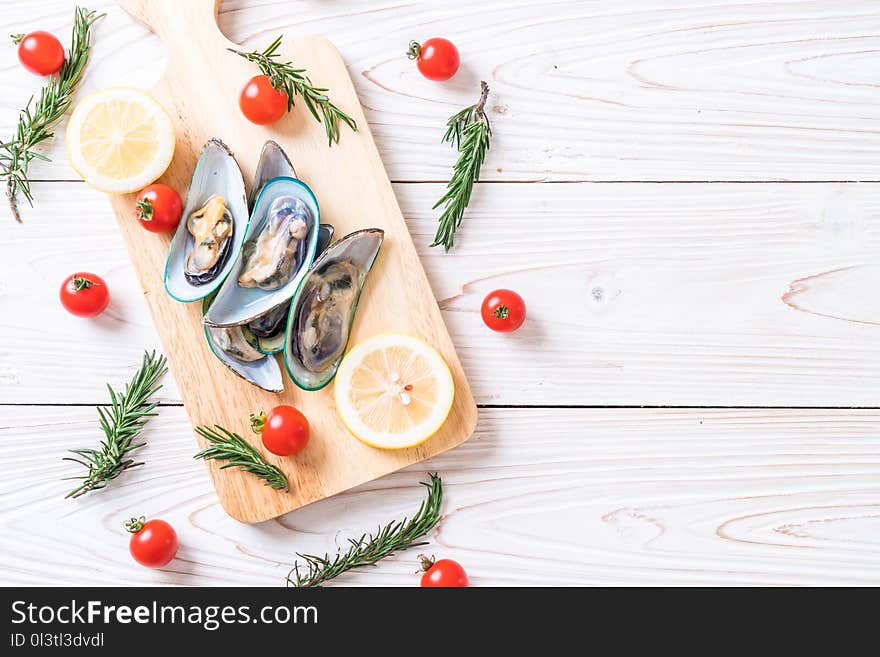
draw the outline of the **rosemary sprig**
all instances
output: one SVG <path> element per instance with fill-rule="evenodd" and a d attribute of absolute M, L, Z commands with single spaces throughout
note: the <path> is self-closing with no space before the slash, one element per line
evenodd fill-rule
<path fill-rule="evenodd" d="M 70 48 L 66 58 L 57 76 L 53 76 L 43 88 L 35 104 L 32 97 L 20 114 L 14 139 L 0 144 L 0 180 L 6 181 L 6 193 L 13 216 L 21 224 L 21 219 L 18 207 L 18 194 L 25 197 L 32 207 L 33 199 L 29 176 L 29 165 L 35 159 L 49 161 L 47 157 L 35 149 L 38 145 L 54 136 L 53 128 L 68 109 L 89 58 L 90 46 L 90 30 L 94 23 L 105 15 L 76 6 Z M 12 35 L 14 41 L 20 35 Z"/>
<path fill-rule="evenodd" d="M 212 444 L 209 447 L 197 453 L 193 458 L 200 459 L 216 459 L 229 461 L 221 469 L 236 467 L 253 474 L 264 480 L 265 484 L 273 489 L 285 491 L 289 491 L 289 483 L 285 474 L 276 466 L 269 463 L 258 450 L 239 435 L 216 424 L 214 430 L 203 426 L 197 427 L 196 431 Z"/>
<path fill-rule="evenodd" d="M 373 565 L 383 558 L 397 551 L 427 543 L 419 540 L 430 532 L 440 521 L 440 508 L 442 500 L 442 482 L 438 474 L 432 473 L 430 483 L 420 482 L 429 490 L 427 499 L 423 501 L 415 515 L 409 520 L 396 521 L 380 528 L 376 534 L 364 534 L 357 540 L 349 539 L 350 546 L 346 552 L 337 554 L 331 561 L 329 554 L 320 556 L 297 553 L 297 556 L 305 561 L 302 571 L 298 561 L 287 575 L 287 585 L 295 587 L 319 587 L 325 582 L 352 569 Z"/>
<path fill-rule="evenodd" d="M 358 130 L 356 121 L 332 103 L 326 93 L 329 89 L 314 86 L 304 68 L 295 68 L 291 62 L 280 62 L 278 52 L 282 39 L 282 34 L 262 51 L 243 52 L 229 47 L 230 51 L 257 65 L 263 75 L 268 76 L 273 87 L 277 90 L 286 92 L 288 99 L 288 112 L 294 106 L 293 97 L 297 94 L 301 96 L 315 120 L 324 124 L 329 146 L 339 141 L 339 122 L 344 122 L 354 131 Z"/>
<path fill-rule="evenodd" d="M 63 459 L 78 463 L 89 470 L 85 475 L 66 478 L 82 480 L 81 484 L 67 494 L 65 498 L 76 498 L 93 490 L 104 488 L 108 482 L 116 478 L 125 471 L 144 464 L 129 457 L 130 453 L 147 443 L 134 441 L 149 419 L 154 416 L 157 403 L 148 401 L 161 387 L 157 382 L 167 370 L 165 356 L 145 352 L 141 366 L 122 393 L 116 392 L 108 385 L 111 402 L 109 409 L 98 407 L 101 428 L 106 436 L 98 449 L 79 449 L 69 450 L 79 458 L 67 457 Z"/>
<path fill-rule="evenodd" d="M 447 253 L 453 245 L 455 232 L 460 225 L 471 197 L 474 182 L 479 180 L 480 170 L 490 145 L 491 129 L 488 117 L 484 110 L 489 91 L 487 83 L 481 80 L 481 93 L 478 103 L 465 108 L 454 115 L 447 121 L 447 129 L 442 141 L 451 144 L 459 150 L 459 158 L 454 167 L 453 175 L 444 194 L 432 208 L 445 204 L 432 247 L 442 245 Z"/>

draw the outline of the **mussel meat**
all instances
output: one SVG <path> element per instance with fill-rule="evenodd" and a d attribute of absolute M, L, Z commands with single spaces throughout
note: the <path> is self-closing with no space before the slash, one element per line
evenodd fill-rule
<path fill-rule="evenodd" d="M 188 282 L 193 285 L 202 285 L 215 279 L 223 267 L 228 256 L 234 232 L 233 220 L 223 197 L 213 194 L 203 206 L 191 214 L 187 220 L 187 228 L 193 238 L 194 244 L 186 259 L 184 274 Z"/>
<path fill-rule="evenodd" d="M 248 338 L 245 332 L 247 329 L 243 327 L 226 327 L 220 328 L 208 327 L 208 331 L 218 347 L 227 354 L 242 362 L 253 362 L 266 358 L 266 355 L 257 350 Z"/>
<path fill-rule="evenodd" d="M 243 287 L 257 287 L 267 290 L 274 290 L 285 284 L 298 269 L 304 258 L 306 243 L 312 221 L 311 215 L 306 205 L 300 199 L 289 196 L 282 196 L 272 201 L 264 226 L 256 238 L 248 241 L 243 247 L 243 255 L 244 263 L 238 279 L 239 285 Z"/>
<path fill-rule="evenodd" d="M 351 311 L 358 292 L 358 268 L 349 260 L 331 262 L 319 272 L 315 272 L 309 281 L 311 286 L 303 300 L 296 328 L 298 339 L 294 344 L 303 365 L 312 372 L 322 372 L 334 362 L 344 350 L 349 332 L 349 324 L 352 315 Z"/>
<path fill-rule="evenodd" d="M 289 311 L 289 302 L 280 305 L 255 319 L 247 325 L 253 334 L 259 338 L 266 338 L 275 335 L 280 331 L 283 331 L 286 324 Z"/>

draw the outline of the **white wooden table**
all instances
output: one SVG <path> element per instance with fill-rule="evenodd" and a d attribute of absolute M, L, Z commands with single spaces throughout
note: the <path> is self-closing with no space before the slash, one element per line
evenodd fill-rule
<path fill-rule="evenodd" d="M 82 184 L 67 165 L 62 137 L 46 151 L 53 161 L 34 167 L 36 205 L 17 226 L 3 207 L 0 215 L 0 584 L 281 584 L 296 551 L 332 552 L 348 538 L 413 510 L 423 495 L 416 482 L 437 469 L 446 483 L 445 519 L 424 551 L 461 560 L 477 585 L 586 584 L 880 584 L 880 7 L 875 0 L 729 2 L 720 0 L 620 0 L 616 2 L 444 2 L 229 0 L 221 6 L 220 27 L 233 40 L 256 48 L 283 34 L 323 33 L 336 43 L 348 63 L 407 220 L 482 410 L 477 433 L 463 446 L 429 462 L 257 526 L 240 525 L 222 512 L 201 462 L 173 380 L 166 379 L 160 416 L 149 425 L 141 457 L 148 462 L 105 491 L 73 501 L 63 499 L 73 466 L 60 460 L 66 450 L 99 440 L 94 405 L 106 402 L 105 381 L 118 386 L 129 377 L 144 348 L 159 344 L 105 197 Z M 446 117 L 475 98 L 481 76 L 492 86 L 490 109 L 496 137 L 456 247 L 450 254 L 427 248 L 438 214 L 430 210 L 451 170 L 453 155 L 439 140 Z M 84 3 L 109 14 L 99 26 L 84 91 L 115 83 L 150 87 L 166 61 L 160 41 L 107 0 Z M 143 513 L 173 522 L 183 540 L 179 558 L 163 571 L 144 570 L 130 560 L 122 521 Z M 56 300 L 63 276 L 79 268 L 104 274 L 114 294 L 111 310 L 95 322 L 69 317 Z M 1 0 L 0 35 L 47 28 L 67 40 L 73 7 L 69 0 Z M 425 81 L 403 54 L 410 38 L 451 37 L 463 52 L 463 70 L 447 85 Z M 530 318 L 520 332 L 506 337 L 484 329 L 477 310 L 484 293 L 496 287 L 516 288 L 527 300 Z M 10 137 L 18 109 L 41 82 L 20 70 L 11 44 L 0 45 L 0 137 Z M 417 585 L 415 550 L 337 582 L 352 585 Z"/>

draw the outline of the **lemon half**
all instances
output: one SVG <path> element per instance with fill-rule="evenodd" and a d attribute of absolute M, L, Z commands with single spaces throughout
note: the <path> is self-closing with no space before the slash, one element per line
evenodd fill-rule
<path fill-rule="evenodd" d="M 363 442 L 377 448 L 398 449 L 416 446 L 434 435 L 446 421 L 454 399 L 454 383 L 448 366 L 436 350 L 413 336 L 388 333 L 372 337 L 352 348 L 341 363 L 335 378 L 335 402 L 340 417 L 352 434 Z"/>
<path fill-rule="evenodd" d="M 67 131 L 67 148 L 70 163 L 86 182 L 99 190 L 110 193 L 125 193 L 137 191 L 153 182 L 163 174 L 169 165 L 174 154 L 175 136 L 171 119 L 161 105 L 147 93 L 133 88 L 112 87 L 94 93 L 84 98 L 76 107 L 69 121 Z"/>

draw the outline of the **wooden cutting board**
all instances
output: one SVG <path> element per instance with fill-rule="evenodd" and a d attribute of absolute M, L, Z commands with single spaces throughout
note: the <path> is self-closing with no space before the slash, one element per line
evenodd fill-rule
<path fill-rule="evenodd" d="M 174 119 L 177 136 L 175 158 L 162 180 L 185 195 L 198 153 L 209 137 L 218 137 L 230 146 L 250 187 L 262 144 L 272 138 L 284 147 L 299 175 L 314 190 L 321 207 L 322 220 L 335 225 L 337 238 L 362 227 L 383 227 L 386 239 L 364 289 L 351 337 L 351 346 L 377 333 L 391 331 L 414 334 L 437 348 L 450 366 L 457 389 L 449 419 L 439 433 L 417 448 L 387 452 L 366 446 L 351 436 L 336 416 L 331 385 L 318 393 L 299 390 L 286 375 L 283 394 L 267 393 L 239 379 L 212 355 L 201 330 L 200 303 L 177 303 L 165 293 L 162 275 L 170 238 L 147 233 L 134 220 L 134 195 L 110 196 L 117 220 L 193 426 L 220 424 L 243 435 L 260 448 L 259 438 L 249 430 L 249 413 L 291 403 L 305 413 L 312 427 L 311 440 L 305 451 L 293 458 L 267 457 L 286 472 L 292 485 L 289 493 L 274 492 L 255 477 L 211 462 L 208 466 L 221 503 L 231 516 L 244 522 L 263 521 L 428 458 L 466 441 L 475 428 L 477 409 L 464 374 L 402 216 L 344 62 L 333 44 L 317 36 L 285 38 L 280 55 L 305 68 L 315 84 L 329 88 L 332 100 L 358 122 L 357 134 L 342 125 L 340 142 L 329 148 L 324 131 L 298 99 L 293 111 L 272 127 L 254 126 L 241 115 L 237 97 L 246 80 L 259 72 L 254 66 L 226 49 L 235 46 L 222 35 L 215 22 L 219 0 L 118 0 L 126 11 L 148 25 L 163 39 L 168 52 L 167 71 L 152 92 Z M 160 436 L 153 446 L 161 448 Z"/>

